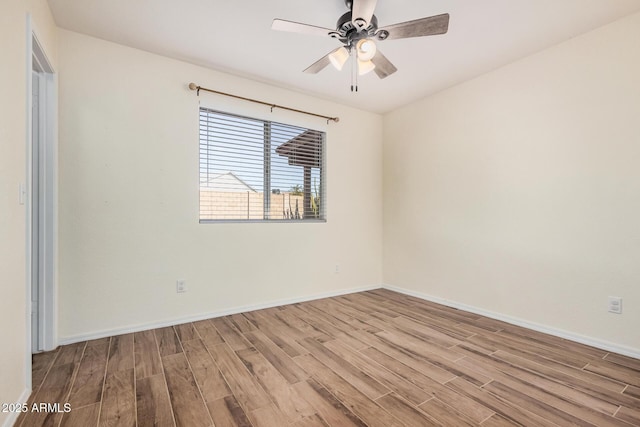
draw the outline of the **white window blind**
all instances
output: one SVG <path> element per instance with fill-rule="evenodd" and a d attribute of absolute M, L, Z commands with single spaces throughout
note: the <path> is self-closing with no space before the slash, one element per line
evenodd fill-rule
<path fill-rule="evenodd" d="M 325 132 L 279 123 L 238 116 L 200 107 L 200 212 L 200 222 L 235 221 L 322 221 L 326 220 L 325 165 Z"/>

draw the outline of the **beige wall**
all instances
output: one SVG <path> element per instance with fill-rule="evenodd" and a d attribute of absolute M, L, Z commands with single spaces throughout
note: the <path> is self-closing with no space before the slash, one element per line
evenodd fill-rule
<path fill-rule="evenodd" d="M 415 292 L 625 347 L 640 355 L 640 48 L 640 14 L 636 14 L 384 116 L 384 282 Z M 623 296 L 623 315 L 607 314 L 607 296 Z"/>
<path fill-rule="evenodd" d="M 0 402 L 16 402 L 30 385 L 25 382 L 27 354 L 26 327 L 26 258 L 25 254 L 26 218 L 25 206 L 18 203 L 18 191 L 20 183 L 26 182 L 26 133 L 27 119 L 26 115 L 27 71 L 27 13 L 33 14 L 33 29 L 55 67 L 57 57 L 56 50 L 56 29 L 45 0 L 9 0 L 0 3 L 0 99 L 0 278 L 0 324 L 2 328 L 2 344 L 0 348 Z M 0 426 L 7 422 L 9 414 L 0 412 Z"/>
<path fill-rule="evenodd" d="M 380 285 L 382 280 L 382 177 L 382 120 L 380 116 L 252 81 L 61 30 L 60 35 L 60 83 L 59 263 L 60 337 L 63 341 L 89 334 L 163 322 L 253 305 Z M 198 224 L 198 102 L 220 110 L 300 124 L 327 131 L 327 223 L 293 224 Z M 325 121 L 277 110 L 203 93 L 200 98 L 186 87 L 192 81 L 206 87 L 333 116 L 340 116 L 340 123 L 327 125 Z M 189 292 L 176 295 L 175 280 L 186 279 Z M 335 273 L 335 264 L 340 264 L 340 273 Z"/>

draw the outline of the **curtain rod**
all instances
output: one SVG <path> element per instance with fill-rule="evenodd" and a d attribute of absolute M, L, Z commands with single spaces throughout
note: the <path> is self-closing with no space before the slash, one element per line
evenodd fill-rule
<path fill-rule="evenodd" d="M 218 91 L 202 87 L 193 83 L 189 83 L 189 89 L 196 90 L 198 97 L 201 90 L 217 94 L 235 98 L 268 106 L 270 105 L 272 112 L 274 108 L 278 108 L 286 110 L 309 115 L 322 118 L 327 120 L 327 124 L 330 121 L 339 122 L 339 117 L 331 117 L 309 112 L 301 110 L 269 103 L 262 101 L 231 94 Z"/>

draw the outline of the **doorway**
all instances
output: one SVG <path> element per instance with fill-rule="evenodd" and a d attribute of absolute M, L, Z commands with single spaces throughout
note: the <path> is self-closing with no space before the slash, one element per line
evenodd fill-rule
<path fill-rule="evenodd" d="M 28 223 L 27 234 L 28 256 L 28 292 L 31 309 L 29 314 L 30 354 L 54 349 L 57 345 L 56 328 L 56 293 L 55 272 L 56 250 L 56 189 L 57 169 L 56 108 L 57 102 L 56 83 L 54 71 L 37 37 L 31 32 L 29 101 L 28 152 Z"/>

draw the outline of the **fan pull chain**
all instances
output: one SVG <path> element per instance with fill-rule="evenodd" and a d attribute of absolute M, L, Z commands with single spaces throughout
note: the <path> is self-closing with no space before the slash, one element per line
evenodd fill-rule
<path fill-rule="evenodd" d="M 354 64 L 353 69 L 354 67 L 355 86 L 355 92 L 358 92 L 358 66 L 357 61 L 355 56 L 354 58 Z"/>
<path fill-rule="evenodd" d="M 351 82 L 352 80 L 351 88 L 351 92 L 358 92 L 358 79 L 357 58 L 357 54 L 355 53 L 355 49 L 351 49 L 350 51 L 351 57 Z"/>
<path fill-rule="evenodd" d="M 354 75 L 353 68 L 354 70 L 353 51 L 351 50 L 349 51 L 350 55 L 350 67 L 351 87 L 351 92 L 354 92 Z"/>
<path fill-rule="evenodd" d="M 358 92 L 358 75 L 359 77 L 358 68 L 358 64 L 357 59 L 358 61 L 357 52 L 354 48 L 353 50 L 354 54 L 353 55 L 353 65 L 355 80 L 355 91 Z"/>

